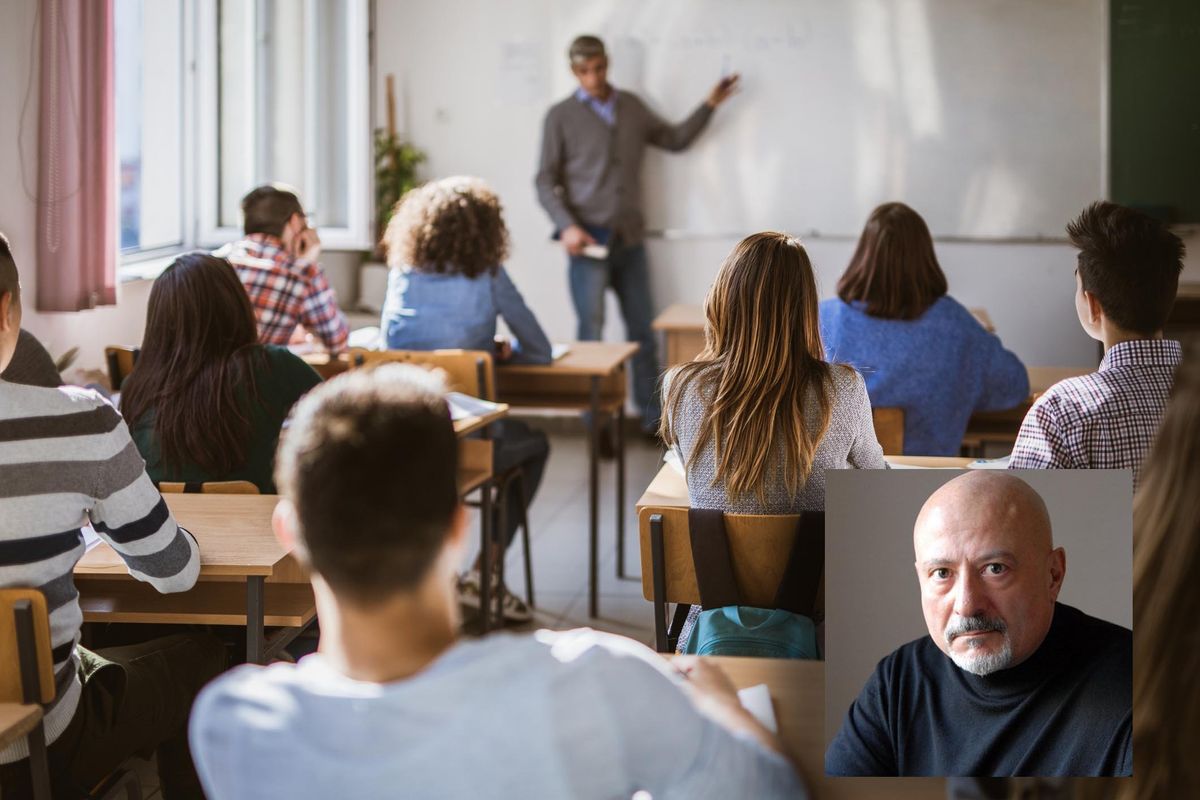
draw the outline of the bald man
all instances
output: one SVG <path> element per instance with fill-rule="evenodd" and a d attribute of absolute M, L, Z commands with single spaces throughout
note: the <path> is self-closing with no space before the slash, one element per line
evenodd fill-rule
<path fill-rule="evenodd" d="M 902 646 L 882 660 L 853 704 L 826 754 L 826 774 L 862 776 L 1118 776 L 1131 775 L 1132 632 L 1056 602 L 1066 574 L 1066 551 L 1053 545 L 1051 523 L 1044 501 L 1028 484 L 1009 473 L 968 472 L 940 487 L 924 504 L 914 526 L 915 565 L 928 636 Z"/>

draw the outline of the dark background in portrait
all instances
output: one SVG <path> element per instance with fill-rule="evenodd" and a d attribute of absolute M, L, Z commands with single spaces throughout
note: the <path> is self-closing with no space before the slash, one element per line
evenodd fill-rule
<path fill-rule="evenodd" d="M 847 710 L 880 659 L 900 646 L 928 634 L 921 608 L 912 542 L 913 525 L 920 508 L 935 489 L 962 473 L 958 470 L 912 470 L 830 470 L 826 472 L 826 655 L 825 728 L 827 744 L 839 730 Z M 1059 600 L 1088 614 L 1132 628 L 1132 573 L 1131 478 L 1128 470 L 1022 470 L 1013 472 L 1032 486 L 1045 500 L 1052 520 L 1054 544 L 1065 548 L 1067 569 Z"/>

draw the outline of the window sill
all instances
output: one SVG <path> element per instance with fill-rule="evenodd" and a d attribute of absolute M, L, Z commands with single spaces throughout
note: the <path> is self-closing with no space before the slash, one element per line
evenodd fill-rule
<path fill-rule="evenodd" d="M 117 271 L 118 282 L 123 284 L 139 281 L 156 279 L 179 255 L 187 250 L 181 249 L 165 254 L 157 254 L 151 257 L 142 257 L 135 255 L 121 258 Z"/>

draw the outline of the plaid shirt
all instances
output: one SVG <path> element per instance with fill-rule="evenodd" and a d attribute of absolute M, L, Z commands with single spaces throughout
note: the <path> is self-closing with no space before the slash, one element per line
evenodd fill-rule
<path fill-rule="evenodd" d="M 1154 439 L 1166 407 L 1176 368 L 1181 360 L 1181 346 L 1178 341 L 1145 339 L 1117 343 L 1105 355 L 1098 372 L 1061 381 L 1050 388 L 1036 401 L 1024 419 L 1011 458 L 1009 468 L 1131 468 L 1136 489 L 1140 466 Z"/>
<path fill-rule="evenodd" d="M 250 234 L 244 239 L 221 248 L 215 254 L 230 260 L 246 289 L 256 314 L 260 342 L 265 344 L 288 345 L 297 325 L 301 324 L 331 352 L 336 353 L 346 349 L 349 331 L 346 321 L 338 307 L 336 295 L 318 264 L 293 257 L 283 249 L 279 238 L 265 234 Z"/>

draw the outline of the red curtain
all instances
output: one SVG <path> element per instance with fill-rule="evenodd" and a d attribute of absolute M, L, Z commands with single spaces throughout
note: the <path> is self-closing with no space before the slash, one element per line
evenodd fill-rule
<path fill-rule="evenodd" d="M 37 310 L 42 311 L 73 311 L 116 303 L 116 235 L 114 41 L 113 0 L 40 0 L 40 110 L 38 175 Z"/>

